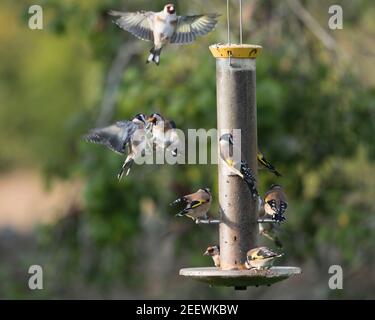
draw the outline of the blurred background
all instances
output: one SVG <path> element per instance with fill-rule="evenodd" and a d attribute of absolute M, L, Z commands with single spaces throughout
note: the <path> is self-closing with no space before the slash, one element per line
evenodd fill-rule
<path fill-rule="evenodd" d="M 214 288 L 177 276 L 181 267 L 212 266 L 211 258 L 201 256 L 207 246 L 218 242 L 217 226 L 197 226 L 188 219 L 177 219 L 167 204 L 177 197 L 208 186 L 217 194 L 217 168 L 213 165 L 157 165 L 135 166 L 129 176 L 119 184 L 116 177 L 123 158 L 103 147 L 84 143 L 81 137 L 89 128 L 132 117 L 139 112 L 150 113 L 157 111 L 174 120 L 179 128 L 216 128 L 215 61 L 208 49 L 209 44 L 226 42 L 226 0 L 198 1 L 174 1 L 179 14 L 218 12 L 223 14 L 216 31 L 191 45 L 180 47 L 170 46 L 163 52 L 160 67 L 144 64 L 151 44 L 139 41 L 115 26 L 106 12 L 110 9 L 133 11 L 143 9 L 160 11 L 166 1 L 121 0 L 38 0 L 44 11 L 44 30 L 28 29 L 28 9 L 35 1 L 1 0 L 0 7 L 0 298 L 12 299 L 163 298 L 228 298 L 259 299 L 268 298 L 299 299 L 375 298 L 375 142 L 374 138 L 375 108 L 375 7 L 372 0 L 338 0 L 333 3 L 343 6 L 344 30 L 329 30 L 328 1 L 277 0 L 243 0 L 244 42 L 261 45 L 265 48 L 257 61 L 258 138 L 263 153 L 285 176 L 277 181 L 270 173 L 260 172 L 260 191 L 264 193 L 270 184 L 277 182 L 284 186 L 289 198 L 288 221 L 281 236 L 286 256 L 279 260 L 280 265 L 301 266 L 303 274 L 270 287 L 250 288 L 244 292 L 237 292 L 230 288 Z M 344 290 L 328 289 L 328 267 L 333 264 L 342 265 L 344 273 Z M 28 289 L 29 265 L 42 265 L 44 273 L 44 290 Z M 238 41 L 238 1 L 231 0 L 232 39 Z M 215 200 L 210 213 L 217 216 L 218 205 Z M 260 239 L 261 243 L 273 247 L 267 240 Z"/>

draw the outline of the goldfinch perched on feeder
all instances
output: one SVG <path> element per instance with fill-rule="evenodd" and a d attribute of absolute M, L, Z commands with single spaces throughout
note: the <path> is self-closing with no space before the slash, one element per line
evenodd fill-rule
<path fill-rule="evenodd" d="M 239 159 L 235 159 L 235 154 L 239 155 L 240 153 L 235 151 L 236 147 L 233 143 L 233 137 L 231 133 L 226 133 L 221 136 L 219 140 L 220 154 L 221 159 L 225 162 L 230 171 L 244 180 L 248 187 L 253 197 L 254 198 L 259 199 L 259 194 L 256 188 L 256 180 L 247 163 L 243 160 Z"/>
<path fill-rule="evenodd" d="M 271 163 L 267 161 L 267 160 L 262 153 L 258 150 L 257 154 L 257 158 L 258 162 L 259 163 L 261 167 L 268 169 L 270 172 L 274 173 L 277 177 L 281 177 L 282 176 Z"/>
<path fill-rule="evenodd" d="M 207 213 L 210 209 L 212 198 L 209 188 L 203 188 L 192 194 L 186 195 L 172 202 L 170 205 L 173 206 L 177 205 L 181 203 L 185 204 L 185 208 L 183 210 L 176 214 L 176 216 L 186 216 L 194 220 L 194 221 L 199 220 L 204 220 L 208 219 Z"/>
<path fill-rule="evenodd" d="M 86 141 L 99 144 L 103 144 L 113 151 L 120 154 L 125 154 L 128 148 L 128 154 L 126 159 L 118 176 L 120 180 L 125 170 L 127 175 L 128 174 L 133 163 L 134 163 L 134 159 L 140 155 L 144 155 L 146 151 L 146 141 L 145 137 L 148 124 L 144 114 L 138 114 L 130 121 L 127 120 L 123 121 L 119 121 L 107 127 L 94 129 L 89 132 L 84 138 Z"/>
<path fill-rule="evenodd" d="M 266 247 L 260 247 L 249 250 L 247 253 L 247 260 L 245 263 L 246 268 L 251 269 L 255 268 L 256 270 L 266 269 L 270 268 L 273 264 L 274 260 L 279 257 L 283 256 L 283 254 L 280 254 L 273 251 Z"/>
<path fill-rule="evenodd" d="M 174 121 L 165 119 L 163 116 L 157 113 L 154 113 L 148 117 L 147 121 L 151 123 L 152 125 L 151 129 L 152 133 L 153 140 L 157 148 L 166 149 L 173 145 L 174 149 L 171 152 L 173 156 L 178 156 L 178 146 L 181 142 L 176 130 L 176 125 Z"/>
<path fill-rule="evenodd" d="M 264 199 L 264 210 L 266 214 L 276 221 L 281 222 L 287 219 L 284 216 L 288 205 L 287 204 L 286 196 L 280 185 L 275 185 L 270 186 L 272 187 L 266 192 Z"/>
<path fill-rule="evenodd" d="M 203 255 L 207 256 L 211 256 L 214 262 L 214 265 L 219 268 L 220 266 L 220 247 L 218 246 L 209 246 Z"/>
<path fill-rule="evenodd" d="M 162 11 L 158 12 L 147 11 L 131 12 L 127 12 L 109 11 L 110 15 L 119 17 L 115 22 L 119 27 L 131 33 L 135 36 L 142 40 L 154 42 L 146 63 L 153 61 L 158 65 L 160 61 L 161 50 L 169 43 L 176 44 L 186 44 L 195 41 L 197 36 L 202 36 L 212 31 L 215 27 L 217 23 L 218 14 L 209 14 L 186 16 L 177 16 L 174 4 L 167 4 Z"/>

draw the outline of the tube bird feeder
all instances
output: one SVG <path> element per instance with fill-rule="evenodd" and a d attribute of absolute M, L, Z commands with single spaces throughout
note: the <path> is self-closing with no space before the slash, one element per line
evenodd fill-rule
<path fill-rule="evenodd" d="M 245 183 L 238 177 L 230 174 L 223 163 L 219 162 L 218 170 L 220 217 L 219 231 L 220 247 L 220 268 L 211 267 L 201 268 L 186 268 L 180 270 L 180 275 L 192 278 L 213 285 L 232 286 L 240 290 L 250 286 L 269 285 L 287 278 L 295 274 L 301 273 L 301 269 L 297 267 L 275 267 L 265 270 L 248 270 L 244 267 L 247 251 L 257 246 L 258 222 L 257 201 L 253 200 Z M 257 172 L 257 123 L 256 100 L 256 58 L 261 52 L 262 46 L 241 44 L 242 45 L 226 44 L 228 45 L 210 45 L 210 51 L 216 59 L 217 109 L 218 136 L 239 129 L 241 133 L 241 151 L 243 159 L 247 162 L 255 177 Z"/>

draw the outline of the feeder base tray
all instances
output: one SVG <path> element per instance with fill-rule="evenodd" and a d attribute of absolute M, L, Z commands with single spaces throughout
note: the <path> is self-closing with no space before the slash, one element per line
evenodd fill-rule
<path fill-rule="evenodd" d="M 239 290 L 244 290 L 249 286 L 259 286 L 272 285 L 272 284 L 286 279 L 294 275 L 302 273 L 302 271 L 299 267 L 279 266 L 274 266 L 269 269 L 261 270 L 249 269 L 251 270 L 221 270 L 215 267 L 187 268 L 181 269 L 179 273 L 182 276 L 188 277 L 199 281 L 207 283 L 212 286 L 221 286 L 234 287 Z"/>

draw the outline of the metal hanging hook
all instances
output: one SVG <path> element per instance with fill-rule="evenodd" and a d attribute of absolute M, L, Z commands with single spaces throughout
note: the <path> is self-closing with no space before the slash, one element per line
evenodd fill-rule
<path fill-rule="evenodd" d="M 227 42 L 230 46 L 231 43 L 230 30 L 230 15 L 229 0 L 227 0 Z M 239 0 L 240 22 L 239 21 L 240 35 L 240 43 L 242 46 L 243 42 L 243 31 L 242 12 L 242 0 Z"/>
<path fill-rule="evenodd" d="M 242 23 L 242 0 L 239 0 L 240 16 L 240 42 L 241 46 L 243 43 L 243 41 L 242 37 L 243 39 Z"/>
<path fill-rule="evenodd" d="M 227 42 L 229 45 L 231 41 L 230 36 L 230 23 L 229 8 L 229 0 L 227 0 Z"/>

